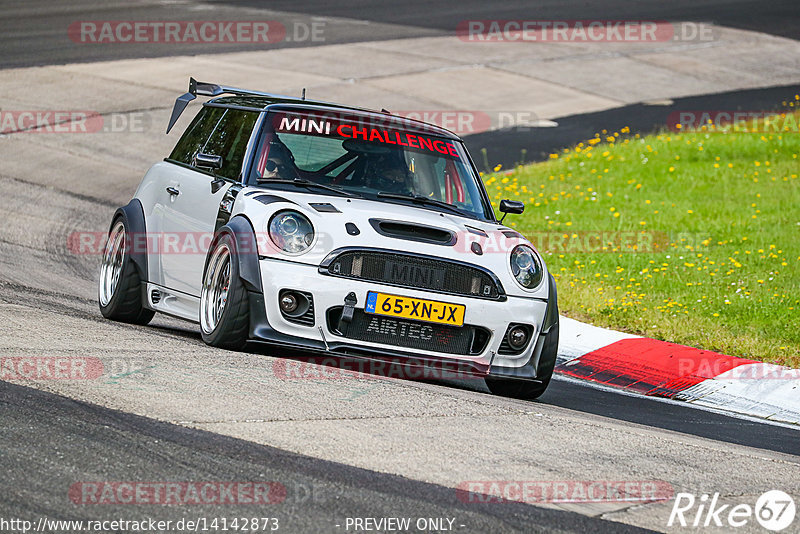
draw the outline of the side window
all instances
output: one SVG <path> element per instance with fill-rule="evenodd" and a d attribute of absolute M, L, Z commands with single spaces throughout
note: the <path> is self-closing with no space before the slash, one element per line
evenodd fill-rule
<path fill-rule="evenodd" d="M 223 167 L 216 173 L 230 179 L 238 180 L 241 172 L 245 153 L 258 113 L 231 109 L 227 109 L 202 150 L 205 154 L 218 155 L 223 158 Z"/>
<path fill-rule="evenodd" d="M 219 121 L 224 115 L 225 109 L 213 107 L 203 107 L 195 117 L 176 145 L 169 157 L 169 158 L 192 166 L 195 154 L 201 151 Z"/>

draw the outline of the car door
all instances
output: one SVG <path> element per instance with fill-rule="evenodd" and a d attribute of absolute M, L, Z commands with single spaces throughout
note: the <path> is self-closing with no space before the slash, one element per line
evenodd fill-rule
<path fill-rule="evenodd" d="M 169 192 L 181 188 L 186 169 L 190 169 L 196 155 L 205 145 L 226 111 L 222 108 L 202 107 L 184 132 L 173 150 L 163 163 L 158 163 L 151 168 L 136 195 L 142 202 L 145 213 L 148 234 L 148 268 L 149 274 L 148 281 L 163 287 L 167 286 L 162 261 L 167 257 L 163 252 L 165 238 L 174 239 L 175 224 L 172 220 L 175 215 L 174 205 L 179 195 L 174 195 Z M 169 237 L 163 227 L 167 213 L 173 237 Z"/>
<path fill-rule="evenodd" d="M 241 180 L 241 172 L 247 146 L 258 113 L 213 107 L 206 124 L 216 122 L 213 130 L 201 146 L 189 143 L 182 153 L 174 155 L 184 158 L 188 157 L 187 148 L 194 150 L 190 164 L 180 161 L 164 190 L 165 200 L 161 223 L 161 268 L 163 285 L 172 290 L 196 297 L 200 296 L 203 272 L 208 249 L 215 230 L 220 204 L 229 188 Z M 222 166 L 218 169 L 203 168 L 197 164 L 197 153 L 222 157 Z"/>

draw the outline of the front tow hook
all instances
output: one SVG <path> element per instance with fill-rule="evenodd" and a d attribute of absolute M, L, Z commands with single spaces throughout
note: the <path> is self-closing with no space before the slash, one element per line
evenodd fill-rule
<path fill-rule="evenodd" d="M 353 318 L 355 307 L 357 303 L 357 298 L 355 292 L 350 292 L 344 299 L 345 306 L 344 306 L 340 320 L 339 319 L 338 329 L 343 335 L 347 335 L 347 329 Z"/>

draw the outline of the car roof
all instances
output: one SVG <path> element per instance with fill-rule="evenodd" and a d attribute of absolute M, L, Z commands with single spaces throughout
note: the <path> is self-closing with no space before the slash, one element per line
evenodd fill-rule
<path fill-rule="evenodd" d="M 344 112 L 366 118 L 373 118 L 377 124 L 387 125 L 388 123 L 397 127 L 418 131 L 422 131 L 443 137 L 461 141 L 460 137 L 451 131 L 436 125 L 390 113 L 386 110 L 379 111 L 327 102 L 276 96 L 244 95 L 234 95 L 217 97 L 207 101 L 205 105 L 243 109 L 254 111 L 263 111 L 268 109 L 321 111 L 333 111 Z"/>

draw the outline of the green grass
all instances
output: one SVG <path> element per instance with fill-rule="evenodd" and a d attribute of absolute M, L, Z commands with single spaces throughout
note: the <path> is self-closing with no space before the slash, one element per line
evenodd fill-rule
<path fill-rule="evenodd" d="M 629 332 L 742 357 L 800 368 L 800 133 L 665 133 L 644 137 L 623 132 L 601 132 L 595 139 L 551 156 L 551 160 L 483 176 L 494 205 L 505 197 L 526 202 L 526 213 L 505 220 L 537 244 L 558 284 L 560 310 L 566 316 Z M 607 232 L 605 246 L 585 238 L 596 231 Z"/>

